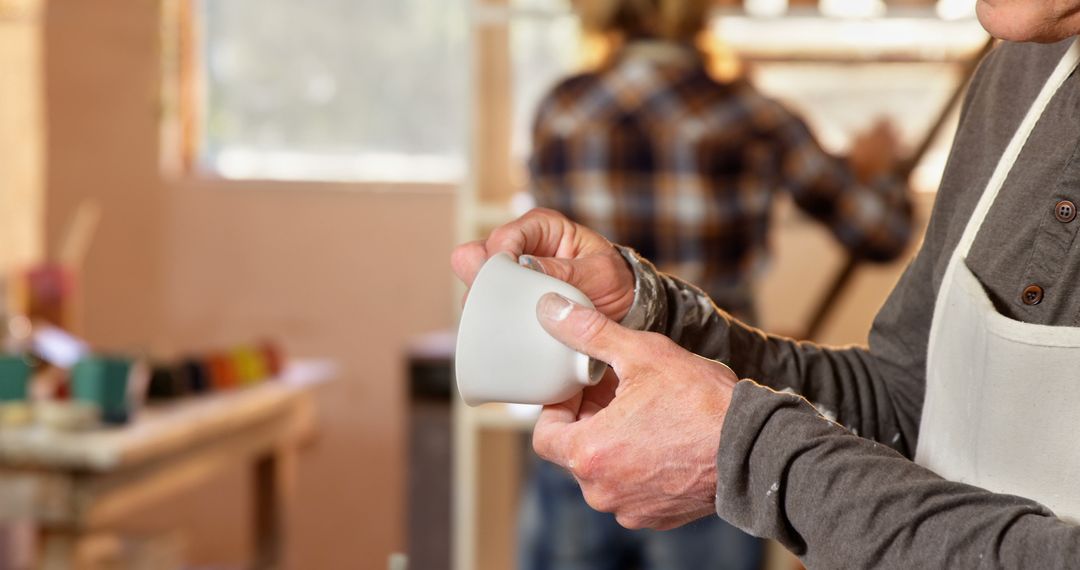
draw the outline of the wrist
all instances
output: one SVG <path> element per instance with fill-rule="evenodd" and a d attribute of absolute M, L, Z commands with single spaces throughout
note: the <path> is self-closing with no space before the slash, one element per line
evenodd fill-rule
<path fill-rule="evenodd" d="M 634 293 L 632 302 L 626 314 L 619 320 L 619 324 L 627 328 L 640 331 L 651 330 L 650 325 L 656 312 L 656 304 L 659 300 L 659 291 L 660 287 L 655 270 L 650 271 L 650 264 L 638 255 L 633 249 L 619 245 L 614 245 L 633 275 L 634 283 Z"/>
<path fill-rule="evenodd" d="M 737 379 L 733 373 L 728 374 L 730 369 L 718 362 L 727 370 L 716 379 L 718 386 L 711 393 L 708 399 L 706 419 L 709 425 L 701 432 L 705 434 L 700 461 L 703 477 L 698 492 L 706 514 L 714 513 L 718 484 L 718 470 L 717 459 L 721 445 L 724 427 Z"/>

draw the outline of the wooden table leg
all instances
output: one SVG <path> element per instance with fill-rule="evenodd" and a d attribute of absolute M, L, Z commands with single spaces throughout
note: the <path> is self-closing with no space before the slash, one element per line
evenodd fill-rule
<path fill-rule="evenodd" d="M 41 557 L 39 567 L 43 570 L 69 570 L 77 567 L 76 561 L 77 548 L 81 538 L 80 533 L 76 530 L 64 527 L 47 527 L 40 530 L 41 550 Z"/>
<path fill-rule="evenodd" d="M 256 545 L 254 568 L 261 570 L 283 568 L 285 564 L 286 523 L 295 481 L 295 451 L 283 448 L 257 460 L 254 466 L 254 518 Z"/>

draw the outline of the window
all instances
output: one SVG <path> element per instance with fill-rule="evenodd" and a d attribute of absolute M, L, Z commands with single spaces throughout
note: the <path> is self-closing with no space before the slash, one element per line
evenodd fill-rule
<path fill-rule="evenodd" d="M 580 69 L 582 57 L 582 38 L 578 23 L 568 9 L 530 18 L 519 17 L 509 23 L 512 70 L 513 126 L 511 146 L 512 156 L 519 161 L 525 161 L 531 148 L 531 129 L 535 113 L 542 99 L 557 82 Z"/>
<path fill-rule="evenodd" d="M 469 104 L 469 33 L 465 0 L 197 0 L 188 9 L 193 12 L 193 98 L 193 121 L 189 166 L 227 178 L 447 182 L 464 178 Z"/>

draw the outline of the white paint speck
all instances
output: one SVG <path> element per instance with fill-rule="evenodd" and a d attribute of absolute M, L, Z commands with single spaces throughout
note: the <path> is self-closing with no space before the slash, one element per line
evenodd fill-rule
<path fill-rule="evenodd" d="M 807 400 L 818 412 L 818 413 L 831 422 L 837 423 L 838 416 L 835 411 L 823 405 Z M 802 395 L 796 392 L 791 388 L 790 387 L 779 390 L 780 393 L 786 393 L 802 397 Z"/>
<path fill-rule="evenodd" d="M 769 489 L 766 494 L 766 497 L 768 497 L 779 490 L 779 484 L 778 482 L 774 482 Z"/>

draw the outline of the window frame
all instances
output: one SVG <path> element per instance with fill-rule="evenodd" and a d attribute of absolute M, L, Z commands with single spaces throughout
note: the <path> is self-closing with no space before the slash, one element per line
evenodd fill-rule
<path fill-rule="evenodd" d="M 201 7 L 205 2 L 218 0 L 162 0 L 161 11 L 160 59 L 161 63 L 160 106 L 159 163 L 162 176 L 183 185 L 213 188 L 235 187 L 240 188 L 315 188 L 358 191 L 408 193 L 454 193 L 470 182 L 472 140 L 466 136 L 463 145 L 463 173 L 459 179 L 433 180 L 429 178 L 396 178 L 390 179 L 368 178 L 345 179 L 333 178 L 282 178 L 267 176 L 229 177 L 208 166 L 203 155 L 205 138 L 203 128 L 208 97 L 208 86 L 206 80 L 206 33 L 199 16 Z M 473 81 L 467 80 L 466 100 L 473 102 Z M 467 41 L 466 54 L 472 53 L 472 37 Z M 467 72 L 471 78 L 471 61 Z M 466 124 L 471 125 L 471 119 L 466 117 Z"/>

